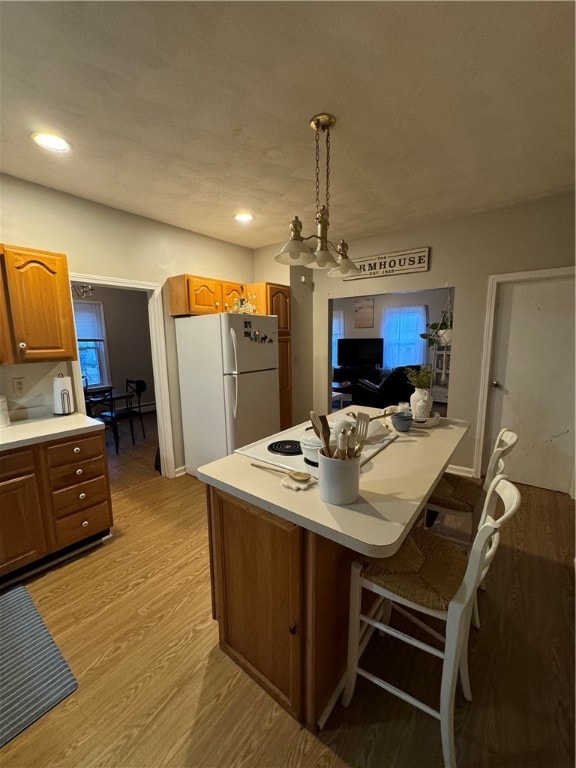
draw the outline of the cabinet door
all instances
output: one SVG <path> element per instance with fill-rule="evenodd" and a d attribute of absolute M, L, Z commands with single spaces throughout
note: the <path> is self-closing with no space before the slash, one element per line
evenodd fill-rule
<path fill-rule="evenodd" d="M 230 496 L 211 489 L 211 508 L 214 578 L 221 647 L 280 703 L 298 719 L 303 718 L 302 673 L 302 652 L 304 639 L 303 610 L 303 532 L 301 528 Z"/>
<path fill-rule="evenodd" d="M 2 246 L 6 297 L 13 350 L 11 359 L 7 351 L 3 352 L 3 362 L 13 362 L 55 360 L 72 360 L 77 358 L 74 320 L 66 256 L 62 254 L 50 253 L 11 246 Z"/>
<path fill-rule="evenodd" d="M 278 328 L 279 332 L 284 331 L 288 333 L 291 329 L 290 304 L 290 288 L 286 286 L 274 284 L 268 284 L 267 293 L 267 313 L 278 317 Z"/>
<path fill-rule="evenodd" d="M 244 292 L 245 285 L 241 284 L 228 282 L 222 282 L 222 291 L 223 311 L 229 311 L 234 305 L 234 300 L 239 300 L 243 297 L 246 298 Z"/>
<path fill-rule="evenodd" d="M 220 281 L 202 277 L 188 276 L 188 297 L 190 314 L 210 314 L 222 311 L 222 285 Z"/>
<path fill-rule="evenodd" d="M 47 548 L 40 502 L 35 475 L 30 474 L 0 481 L 0 575 L 4 575 L 38 559 L 47 552 Z"/>

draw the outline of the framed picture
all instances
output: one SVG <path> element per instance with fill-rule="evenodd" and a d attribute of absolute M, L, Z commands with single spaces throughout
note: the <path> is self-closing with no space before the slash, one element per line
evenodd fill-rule
<path fill-rule="evenodd" d="M 361 298 L 355 300 L 355 328 L 374 328 L 374 298 Z"/>

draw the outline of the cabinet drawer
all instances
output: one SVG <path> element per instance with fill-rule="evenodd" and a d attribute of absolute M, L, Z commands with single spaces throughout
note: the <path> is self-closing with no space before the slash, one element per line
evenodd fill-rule
<path fill-rule="evenodd" d="M 97 477 L 99 478 L 63 489 L 52 493 L 53 508 L 55 517 L 60 518 L 92 506 L 108 499 L 107 486 L 105 477 Z"/>
<path fill-rule="evenodd" d="M 57 542 L 59 547 L 64 547 L 77 542 L 92 535 L 108 529 L 111 525 L 111 521 L 108 504 L 105 502 L 90 508 L 56 521 L 55 525 Z"/>
<path fill-rule="evenodd" d="M 80 461 L 102 455 L 102 445 L 101 438 L 99 435 L 85 438 L 79 438 L 72 441 L 51 446 L 47 448 L 46 453 L 49 467 L 57 467 L 69 463 Z"/>
<path fill-rule="evenodd" d="M 34 453 L 32 449 L 25 449 L 23 450 L 0 454 L 0 481 L 8 478 L 35 472 L 35 464 Z"/>
<path fill-rule="evenodd" d="M 56 491 L 78 483 L 88 481 L 105 474 L 105 469 L 104 458 L 102 456 L 82 462 L 77 462 L 50 469 L 50 486 L 52 491 Z"/>

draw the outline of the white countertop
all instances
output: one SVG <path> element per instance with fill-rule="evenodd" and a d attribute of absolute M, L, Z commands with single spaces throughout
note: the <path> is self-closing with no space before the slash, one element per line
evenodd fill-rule
<path fill-rule="evenodd" d="M 302 527 L 368 556 L 385 557 L 395 553 L 424 507 L 425 502 L 448 464 L 456 448 L 470 426 L 468 422 L 442 418 L 438 426 L 426 429 L 412 428 L 408 433 L 401 433 L 397 439 L 362 467 L 360 482 L 360 496 L 355 504 L 344 506 L 334 505 L 320 500 L 317 486 L 306 490 L 294 491 L 283 487 L 277 473 L 264 471 L 250 466 L 250 458 L 236 453 L 198 468 L 197 476 L 206 483 Z M 378 409 L 361 408 L 372 415 L 379 413 Z"/>
<path fill-rule="evenodd" d="M 75 413 L 69 415 L 38 419 L 29 419 L 13 422 L 8 425 L 0 427 L 0 452 L 38 443 L 84 433 L 105 428 L 103 423 L 80 413 Z"/>

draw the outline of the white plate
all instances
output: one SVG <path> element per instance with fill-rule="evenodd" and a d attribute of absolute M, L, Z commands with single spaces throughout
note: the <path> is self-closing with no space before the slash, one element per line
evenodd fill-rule
<path fill-rule="evenodd" d="M 414 419 L 412 426 L 416 428 L 430 428 L 438 425 L 440 421 L 440 416 L 438 412 L 434 412 L 429 418 L 424 420 L 420 420 Z"/>

